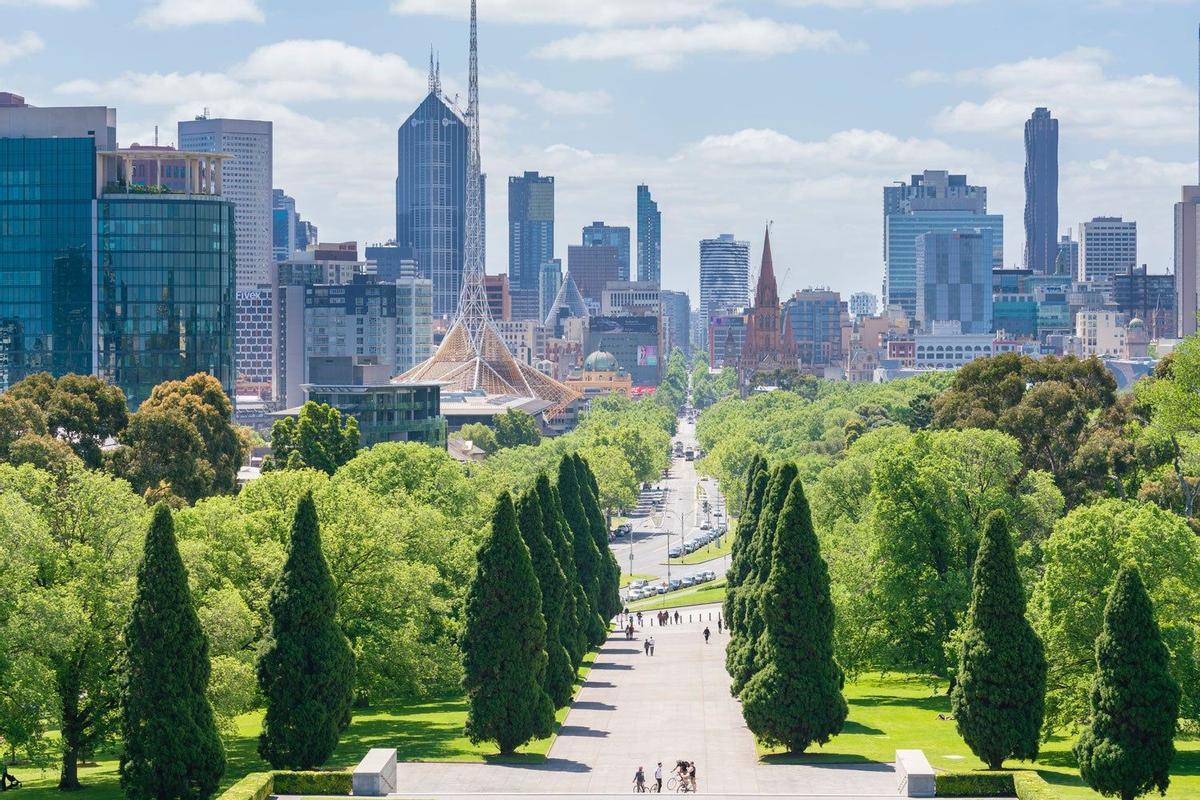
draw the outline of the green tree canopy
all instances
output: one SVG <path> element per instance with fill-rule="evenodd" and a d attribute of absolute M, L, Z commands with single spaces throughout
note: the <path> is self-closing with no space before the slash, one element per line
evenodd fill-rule
<path fill-rule="evenodd" d="M 574 554 L 573 536 L 563 516 L 558 493 L 544 472 L 537 477 L 534 485 L 542 512 L 543 531 L 552 545 L 559 567 L 563 571 L 566 587 L 563 599 L 563 607 L 560 633 L 562 644 L 570 655 L 573 666 L 577 668 L 582 662 L 588 643 L 586 632 L 589 621 L 595 617 L 586 593 L 578 577 Z"/>
<path fill-rule="evenodd" d="M 495 432 L 484 423 L 467 423 L 461 427 L 455 435 L 456 439 L 469 441 L 489 455 L 497 451 L 499 447 Z"/>
<path fill-rule="evenodd" d="M 523 412 L 511 409 L 504 414 L 496 416 L 494 422 L 496 444 L 498 448 L 509 448 L 524 445 L 538 445 L 541 440 L 541 435 L 536 421 L 533 416 Z"/>
<path fill-rule="evenodd" d="M 69 374 L 55 379 L 48 373 L 38 373 L 27 377 L 12 385 L 7 392 L 12 398 L 29 400 L 45 413 L 49 432 L 68 441 L 79 456 L 89 467 L 96 468 L 101 465 L 101 446 L 107 438 L 118 437 L 129 421 L 125 395 L 119 388 L 96 376 Z"/>
<path fill-rule="evenodd" d="M 583 587 L 592 613 L 585 623 L 584 630 L 589 645 L 598 647 L 607 637 L 607 625 L 602 616 L 607 607 L 603 594 L 604 563 L 598 550 L 584 506 L 582 493 L 575 464 L 571 456 L 564 456 L 559 465 L 557 488 L 564 518 L 572 533 L 574 558 L 579 582 Z"/>
<path fill-rule="evenodd" d="M 541 607 L 546 629 L 547 668 L 545 672 L 544 689 L 557 709 L 569 704 L 574 689 L 575 669 L 569 653 L 563 644 L 562 622 L 568 588 L 565 575 L 560 567 L 551 542 L 544 532 L 542 506 L 535 486 L 520 497 L 516 505 L 520 534 L 528 549 L 542 598 Z"/>
<path fill-rule="evenodd" d="M 309 400 L 302 406 L 297 417 L 287 417 L 277 420 L 272 427 L 271 437 L 272 455 L 263 463 L 263 470 L 312 468 L 331 474 L 355 456 L 360 446 L 360 437 L 357 420 L 351 416 L 343 419 L 341 412 L 330 405 Z"/>

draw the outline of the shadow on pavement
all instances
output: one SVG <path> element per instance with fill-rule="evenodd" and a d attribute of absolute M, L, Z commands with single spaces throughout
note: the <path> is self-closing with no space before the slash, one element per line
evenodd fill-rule
<path fill-rule="evenodd" d="M 605 738 L 609 736 L 609 731 L 599 730 L 585 726 L 575 725 L 564 725 L 559 729 L 558 734 L 559 738 L 573 736 L 595 738 Z"/>
<path fill-rule="evenodd" d="M 601 670 L 632 670 L 634 665 L 626 664 L 594 663 L 592 666 L 592 671 Z"/>
<path fill-rule="evenodd" d="M 598 701 L 576 701 L 571 706 L 572 709 L 579 709 L 592 710 L 609 711 L 616 710 L 616 706 L 611 704 Z"/>

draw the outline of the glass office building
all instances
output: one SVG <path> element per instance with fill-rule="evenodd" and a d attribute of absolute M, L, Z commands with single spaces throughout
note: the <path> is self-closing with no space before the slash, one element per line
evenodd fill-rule
<path fill-rule="evenodd" d="M 30 374 L 47 371 L 55 375 L 92 372 L 92 203 L 96 182 L 96 140 L 89 137 L 71 138 L 0 138 L 0 391 Z"/>
<path fill-rule="evenodd" d="M 180 194 L 103 194 L 97 204 L 98 278 L 97 283 L 98 335 L 96 373 L 123 389 L 132 408 L 146 399 L 156 384 L 205 371 L 217 378 L 229 394 L 234 386 L 233 342 L 234 338 L 235 246 L 233 204 L 218 197 Z"/>

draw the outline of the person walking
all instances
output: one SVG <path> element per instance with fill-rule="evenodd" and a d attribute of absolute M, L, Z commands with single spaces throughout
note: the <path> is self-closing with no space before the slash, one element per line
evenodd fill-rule
<path fill-rule="evenodd" d="M 647 638 L 643 644 L 645 655 L 649 657 L 650 651 L 650 638 Z"/>
<path fill-rule="evenodd" d="M 655 779 L 655 786 L 654 791 L 661 794 L 663 781 L 662 772 L 662 763 L 660 760 L 657 764 L 654 775 Z"/>
<path fill-rule="evenodd" d="M 718 630 L 718 634 L 722 634 L 722 617 L 720 612 L 718 612 L 717 626 Z"/>
<path fill-rule="evenodd" d="M 703 634 L 706 645 L 709 643 L 710 633 L 710 629 L 706 626 L 703 631 Z"/>
<path fill-rule="evenodd" d="M 641 611 L 638 611 L 636 615 L 638 627 L 641 628 L 643 625 L 643 616 Z"/>
<path fill-rule="evenodd" d="M 638 766 L 634 779 L 635 791 L 640 793 L 646 791 L 645 782 L 645 776 L 643 766 Z"/>
<path fill-rule="evenodd" d="M 650 656 L 654 656 L 655 644 L 655 639 L 652 635 L 648 640 L 649 648 L 649 652 Z"/>

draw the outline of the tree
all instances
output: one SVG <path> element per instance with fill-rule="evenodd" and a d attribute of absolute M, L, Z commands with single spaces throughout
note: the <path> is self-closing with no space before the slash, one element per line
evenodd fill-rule
<path fill-rule="evenodd" d="M 225 767 L 224 753 L 207 695 L 210 672 L 208 647 L 188 586 L 188 578 L 177 546 L 171 513 L 167 505 L 157 505 L 145 540 L 143 561 L 138 569 L 137 588 L 125 634 L 126 657 L 124 693 L 121 712 L 123 749 L 120 761 L 120 783 L 129 800 L 204 800 L 215 792 Z"/>
<path fill-rule="evenodd" d="M 502 415 L 497 415 L 494 419 L 496 444 L 498 448 L 508 448 L 523 445 L 531 445 L 535 446 L 541 442 L 541 435 L 536 422 L 530 414 L 511 409 Z"/>
<path fill-rule="evenodd" d="M 10 387 L 7 393 L 15 399 L 28 399 L 45 413 L 50 434 L 65 438 L 83 461 L 92 469 L 101 466 L 101 446 L 107 439 L 118 437 L 129 421 L 125 395 L 121 389 L 96 376 L 68 374 L 56 379 L 46 372 L 28 376 Z"/>
<path fill-rule="evenodd" d="M 631 508 L 636 504 L 639 482 L 620 448 L 609 445 L 600 445 L 587 448 L 584 452 L 588 465 L 596 479 L 601 509 L 607 518 L 622 508 Z"/>
<path fill-rule="evenodd" d="M 357 420 L 351 416 L 344 419 L 339 410 L 329 405 L 309 400 L 303 405 L 297 417 L 286 417 L 275 422 L 271 434 L 272 455 L 264 461 L 263 470 L 312 468 L 331 474 L 355 456 L 360 446 L 360 436 Z"/>
<path fill-rule="evenodd" d="M 593 616 L 587 596 L 579 580 L 574 558 L 574 549 L 571 532 L 562 514 L 558 492 L 544 473 L 539 473 L 534 485 L 542 512 L 543 531 L 552 545 L 559 567 L 563 572 L 566 585 L 563 600 L 563 607 L 560 631 L 561 642 L 571 657 L 572 666 L 578 668 L 588 647 L 586 632 L 587 620 Z"/>
<path fill-rule="evenodd" d="M 590 532 L 599 554 L 599 564 L 598 583 L 601 617 L 606 620 L 611 619 L 621 612 L 622 606 L 620 595 L 620 567 L 608 544 L 608 527 L 598 499 L 599 487 L 595 476 L 585 460 L 577 453 L 572 457 L 576 470 L 580 492 L 580 496 L 589 525 Z"/>
<path fill-rule="evenodd" d="M 0 460 L 9 461 L 10 457 L 9 449 L 12 443 L 25 436 L 31 435 L 36 436 L 47 434 L 47 422 L 45 413 L 30 399 L 15 396 L 9 392 L 0 395 Z"/>
<path fill-rule="evenodd" d="M 581 490 L 574 462 L 570 455 L 564 455 L 559 464 L 557 487 L 564 518 L 572 533 L 574 557 L 579 582 L 585 591 L 591 613 L 583 628 L 588 644 L 592 646 L 597 646 L 607 639 L 607 624 L 601 615 L 606 608 L 602 595 L 602 575 L 604 567 L 583 505 Z"/>
<path fill-rule="evenodd" d="M 122 447 L 109 455 L 110 470 L 130 481 L 135 490 L 147 497 L 165 492 L 190 503 L 214 493 L 216 476 L 200 432 L 184 411 L 176 407 L 144 408 L 131 416 L 129 424 L 122 435 Z"/>
<path fill-rule="evenodd" d="M 834 612 L 827 567 L 822 557 L 802 483 L 798 477 L 792 481 L 772 542 L 769 574 L 761 590 L 761 612 L 764 622 L 763 640 L 758 657 L 760 666 L 741 691 L 743 715 L 750 730 L 766 744 L 783 744 L 790 752 L 801 753 L 814 743 L 822 744 L 841 731 L 849 710 L 841 691 L 845 679 L 833 653 Z"/>
<path fill-rule="evenodd" d="M 294 517 L 288 554 L 282 572 L 271 593 L 269 608 L 272 618 L 271 639 L 258 664 L 258 683 L 268 705 L 258 748 L 260 756 L 277 769 L 310 769 L 322 765 L 335 749 L 341 733 L 350 722 L 356 659 L 336 619 L 337 608 L 336 591 L 322 548 L 315 504 L 310 491 L 300 499 Z"/>
<path fill-rule="evenodd" d="M 467 423 L 459 429 L 454 438 L 469 441 L 489 455 L 497 451 L 498 445 L 495 432 L 484 423 Z"/>
<path fill-rule="evenodd" d="M 765 459 L 756 454 L 747 475 L 744 495 L 746 499 L 744 507 L 738 521 L 730 551 L 730 565 L 726 575 L 726 593 L 723 602 L 723 614 L 727 625 L 731 626 L 731 632 L 736 635 L 737 631 L 733 626 L 737 591 L 748 570 L 746 554 L 753 531 L 756 527 L 758 515 L 767 481 L 766 475 L 767 467 Z"/>
<path fill-rule="evenodd" d="M 1006 757 L 1032 761 L 1037 757 L 1044 707 L 1046 664 L 1042 645 L 1025 616 L 1025 597 L 1009 532 L 1007 514 L 996 510 L 987 520 L 974 567 L 971 603 L 961 635 L 956 684 L 950 699 L 958 731 L 973 752 L 993 770 L 1000 770 Z"/>
<path fill-rule="evenodd" d="M 9 445 L 8 460 L 13 465 L 29 464 L 53 474 L 62 481 L 66 480 L 71 470 L 82 466 L 82 462 L 68 443 L 51 436 L 27 433 L 15 440 Z"/>
<path fill-rule="evenodd" d="M 560 567 L 551 542 L 544 532 L 542 509 L 537 487 L 529 490 L 518 499 L 516 508 L 521 536 L 529 550 L 531 560 L 541 593 L 541 610 L 545 621 L 547 665 L 545 674 L 544 689 L 557 709 L 569 704 L 574 689 L 575 671 L 570 655 L 563 644 L 562 625 L 566 595 L 568 590 L 565 575 Z"/>
<path fill-rule="evenodd" d="M 1174 753 L 1174 737 L 1181 691 L 1169 672 L 1167 647 L 1163 644 L 1150 598 L 1134 565 L 1124 565 L 1117 576 L 1104 613 L 1104 626 L 1096 642 L 1096 672 L 1091 692 L 1091 721 L 1073 748 L 1083 780 L 1096 791 L 1129 800 L 1155 789 L 1165 794 L 1170 781 L 1169 769 Z"/>
<path fill-rule="evenodd" d="M 464 673 L 463 685 L 469 704 L 465 733 L 472 742 L 496 741 L 501 754 L 510 754 L 530 739 L 549 737 L 554 723 L 554 707 L 543 686 L 546 667 L 546 627 L 541 608 L 541 595 L 528 548 L 521 539 L 510 493 L 503 491 L 495 502 L 490 535 L 478 552 L 476 573 L 467 594 L 462 645 Z"/>

